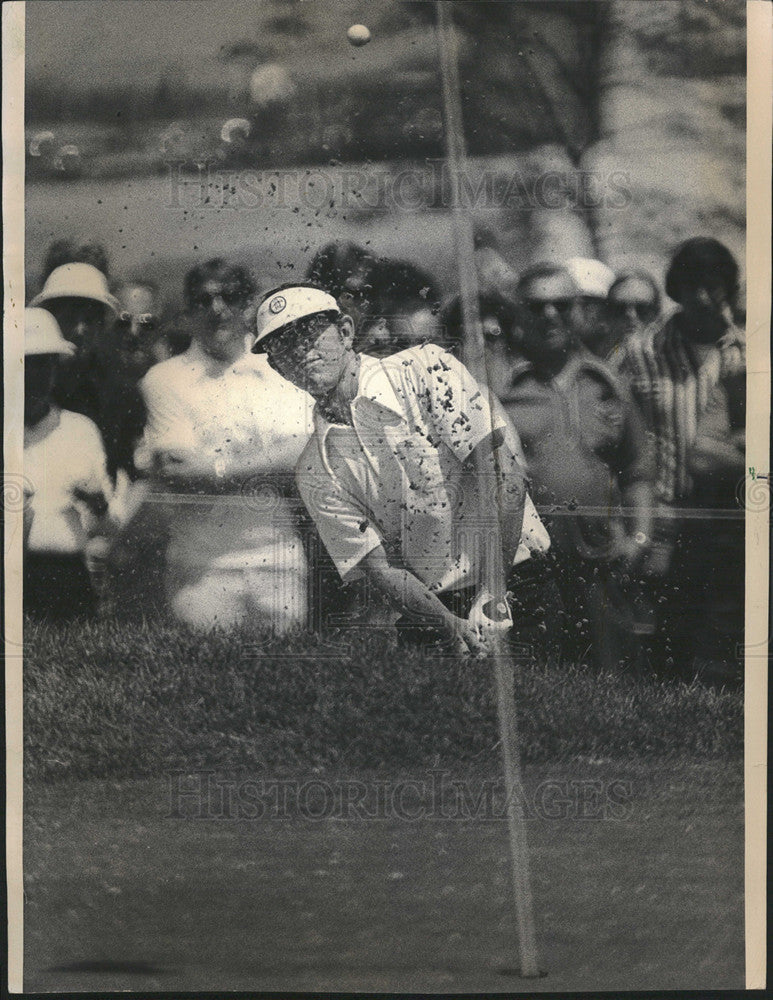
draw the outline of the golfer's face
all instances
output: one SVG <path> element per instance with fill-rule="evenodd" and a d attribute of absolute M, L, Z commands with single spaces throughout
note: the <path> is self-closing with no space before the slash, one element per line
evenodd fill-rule
<path fill-rule="evenodd" d="M 345 323 L 342 329 L 327 317 L 317 316 L 296 323 L 276 333 L 267 340 L 266 346 L 269 362 L 283 377 L 317 397 L 324 397 L 335 389 L 343 374 L 352 342 L 351 323 Z"/>

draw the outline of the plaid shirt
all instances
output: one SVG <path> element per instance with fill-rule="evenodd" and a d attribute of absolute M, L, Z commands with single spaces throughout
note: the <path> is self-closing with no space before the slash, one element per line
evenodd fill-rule
<path fill-rule="evenodd" d="M 680 329 L 675 314 L 658 327 L 654 327 L 640 340 L 629 339 L 622 350 L 616 368 L 629 384 L 633 395 L 640 406 L 649 431 L 654 439 L 657 467 L 656 494 L 663 503 L 682 502 L 691 496 L 693 484 L 689 469 L 690 452 L 695 441 L 699 418 L 705 410 L 714 389 L 723 378 L 745 372 L 745 336 L 741 330 L 731 327 L 716 344 L 703 348 L 687 340 Z"/>

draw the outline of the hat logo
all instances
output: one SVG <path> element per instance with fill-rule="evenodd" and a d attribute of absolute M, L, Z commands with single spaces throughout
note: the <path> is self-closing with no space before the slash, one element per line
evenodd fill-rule
<path fill-rule="evenodd" d="M 286 300 L 283 296 L 279 295 L 271 300 L 269 304 L 269 311 L 273 314 L 277 314 L 286 308 Z"/>

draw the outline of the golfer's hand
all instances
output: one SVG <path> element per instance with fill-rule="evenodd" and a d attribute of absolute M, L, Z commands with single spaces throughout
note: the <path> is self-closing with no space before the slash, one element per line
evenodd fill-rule
<path fill-rule="evenodd" d="M 476 628 L 465 619 L 457 618 L 454 624 L 454 632 L 453 641 L 456 654 L 460 656 L 471 656 L 477 659 L 486 658 L 489 654 L 489 650 Z"/>

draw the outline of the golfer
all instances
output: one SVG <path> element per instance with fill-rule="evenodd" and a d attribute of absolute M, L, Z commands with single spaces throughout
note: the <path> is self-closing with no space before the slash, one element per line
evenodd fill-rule
<path fill-rule="evenodd" d="M 315 397 L 314 431 L 295 469 L 301 495 L 341 576 L 347 582 L 363 575 L 404 616 L 397 624 L 451 643 L 456 653 L 483 655 L 486 651 L 479 634 L 466 617 L 486 575 L 486 559 L 501 558 L 510 567 L 519 549 L 526 493 L 517 439 L 502 413 L 493 414 L 484 393 L 459 361 L 433 344 L 417 346 L 380 360 L 353 350 L 354 326 L 332 295 L 317 286 L 302 284 L 278 287 L 264 296 L 258 308 L 255 353 L 266 353 L 271 366 L 286 379 Z M 485 479 L 488 525 L 502 513 L 503 554 L 488 551 L 480 493 Z M 489 472 L 483 477 L 474 473 L 480 456 Z"/>

